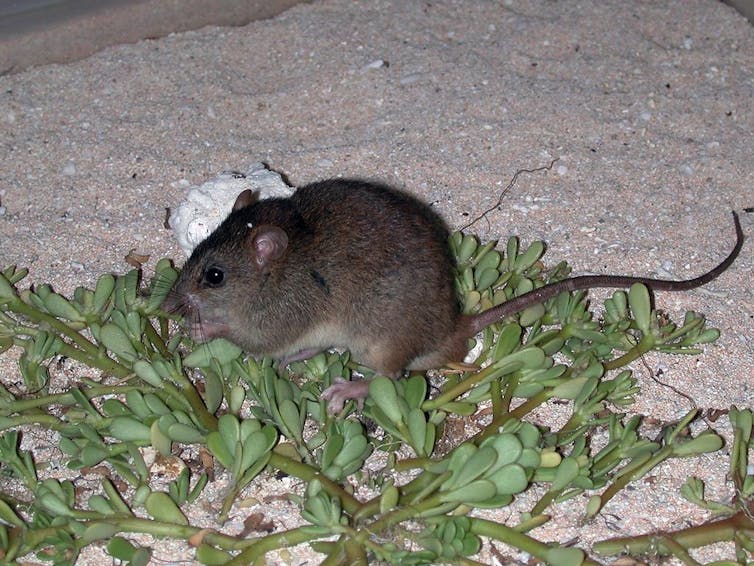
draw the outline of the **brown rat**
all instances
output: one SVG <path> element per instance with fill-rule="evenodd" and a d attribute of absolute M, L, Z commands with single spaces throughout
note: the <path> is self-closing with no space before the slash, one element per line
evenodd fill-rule
<path fill-rule="evenodd" d="M 605 275 L 575 277 L 550 284 L 473 316 L 462 314 L 454 285 L 454 261 L 448 246 L 449 228 L 430 207 L 406 193 L 377 183 L 358 180 L 327 180 L 299 188 L 291 197 L 257 201 L 249 190 L 239 195 L 229 216 L 209 237 L 197 246 L 183 268 L 167 308 L 186 314 L 192 336 L 199 341 L 222 336 L 256 356 L 270 356 L 288 363 L 331 347 L 348 348 L 356 360 L 382 374 L 398 377 L 405 370 L 426 370 L 465 358 L 468 340 L 488 325 L 566 291 L 601 287 L 624 288 L 640 282 L 655 290 L 680 291 L 694 288 L 713 280 L 732 263 L 742 247 L 744 237 L 737 216 L 734 212 L 737 240 L 733 250 L 719 266 L 695 279 L 680 281 Z M 334 385 L 323 395 L 337 412 L 348 398 L 363 398 L 367 391 L 366 382 L 342 382 Z"/>

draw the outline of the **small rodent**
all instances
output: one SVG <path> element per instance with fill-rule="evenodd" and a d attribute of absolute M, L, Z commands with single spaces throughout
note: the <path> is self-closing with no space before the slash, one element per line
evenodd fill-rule
<path fill-rule="evenodd" d="M 192 337 L 199 341 L 222 336 L 256 356 L 270 356 L 286 363 L 305 358 L 330 347 L 348 348 L 356 360 L 382 374 L 397 377 L 407 370 L 424 370 L 463 360 L 469 339 L 489 325 L 565 291 L 602 287 L 621 288 L 640 282 L 655 290 L 680 291 L 694 288 L 713 280 L 734 261 L 745 240 L 737 215 L 733 212 L 737 238 L 733 251 L 717 267 L 694 279 L 681 281 L 606 275 L 574 277 L 550 284 L 473 316 L 462 315 L 454 284 L 454 261 L 448 246 L 449 230 L 441 218 L 427 205 L 403 192 L 371 181 L 333 179 L 300 187 L 291 197 L 259 200 L 248 190 L 239 195 L 228 218 L 193 251 L 174 286 L 166 308 L 186 316 Z M 365 381 L 336 383 L 323 394 L 332 410 L 339 411 L 347 399 L 365 398 L 368 389 Z"/>

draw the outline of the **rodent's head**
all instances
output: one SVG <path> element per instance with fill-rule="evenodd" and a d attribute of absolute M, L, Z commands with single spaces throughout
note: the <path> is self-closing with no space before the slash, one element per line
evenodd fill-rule
<path fill-rule="evenodd" d="M 223 337 L 238 343 L 244 342 L 237 334 L 237 330 L 248 326 L 263 290 L 275 265 L 286 253 L 288 246 L 288 236 L 285 230 L 273 224 L 256 224 L 255 204 L 251 192 L 245 191 L 238 198 L 231 213 L 214 232 L 198 245 L 184 265 L 165 306 L 166 309 L 184 316 L 192 337 L 199 342 L 218 337 Z"/>

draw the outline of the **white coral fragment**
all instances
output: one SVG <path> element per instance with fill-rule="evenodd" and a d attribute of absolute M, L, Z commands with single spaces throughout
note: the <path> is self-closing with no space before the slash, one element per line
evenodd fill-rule
<path fill-rule="evenodd" d="M 286 198 L 294 192 L 294 188 L 286 184 L 278 173 L 270 170 L 263 163 L 256 163 L 251 165 L 245 173 L 231 172 L 224 172 L 200 185 L 189 187 L 185 201 L 171 210 L 169 223 L 182 250 L 188 257 L 194 248 L 212 232 L 229 214 L 238 194 L 248 189 L 258 193 L 260 199 L 278 197 Z"/>

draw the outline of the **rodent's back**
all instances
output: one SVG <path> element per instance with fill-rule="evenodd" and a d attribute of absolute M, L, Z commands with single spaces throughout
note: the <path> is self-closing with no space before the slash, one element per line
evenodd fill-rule
<path fill-rule="evenodd" d="M 331 314 L 334 322 L 340 319 L 351 342 L 348 346 L 355 358 L 387 373 L 396 373 L 411 365 L 413 360 L 436 350 L 438 340 L 454 330 L 459 311 L 453 280 L 453 262 L 448 246 L 448 231 L 442 219 L 426 205 L 409 195 L 386 186 L 364 181 L 329 180 L 300 187 L 291 198 L 291 203 L 307 225 L 312 227 L 311 237 L 295 252 L 297 261 L 306 264 L 326 281 L 331 293 Z"/>
<path fill-rule="evenodd" d="M 361 271 L 368 267 L 380 273 L 392 267 L 418 274 L 427 268 L 434 269 L 442 265 L 446 273 L 441 276 L 437 272 L 424 274 L 435 280 L 441 279 L 452 287 L 452 275 L 448 270 L 453 261 L 447 244 L 448 230 L 442 219 L 425 204 L 409 195 L 386 186 L 364 181 L 344 180 L 332 180 L 311 184 L 301 188 L 290 198 L 292 204 L 307 226 L 312 228 L 314 236 L 312 255 L 316 257 L 319 251 L 329 257 L 337 267 L 350 271 Z M 342 258 L 348 258 L 354 263 L 340 264 Z"/>

